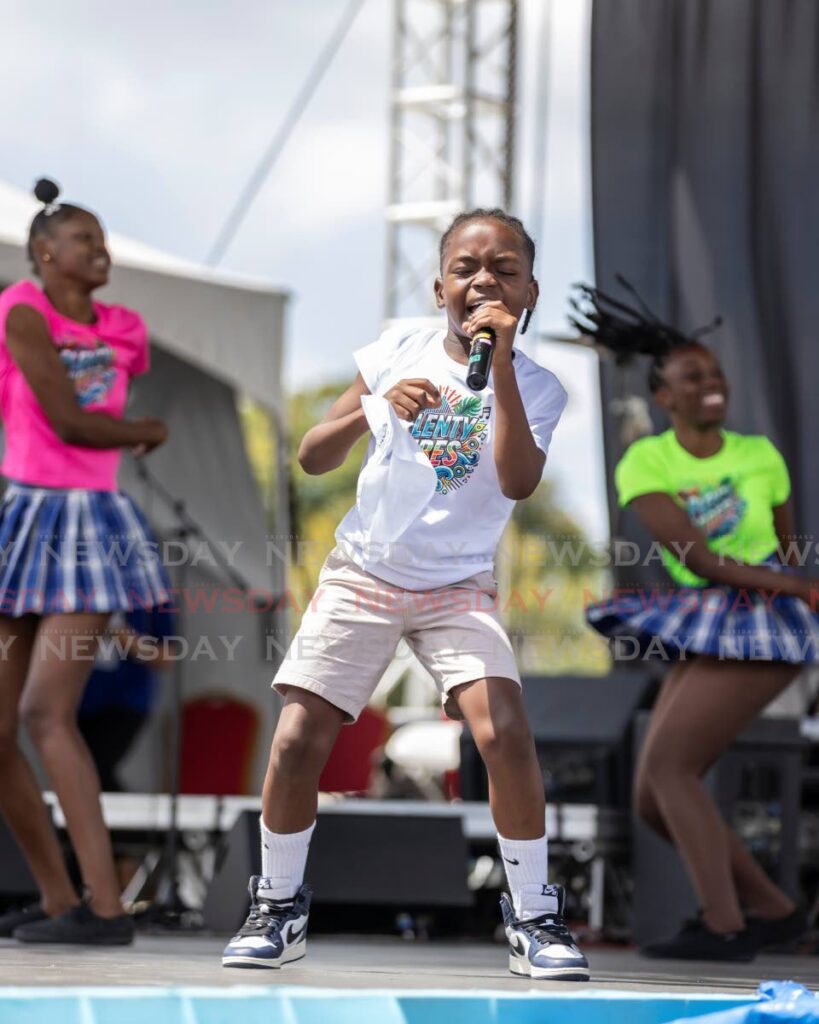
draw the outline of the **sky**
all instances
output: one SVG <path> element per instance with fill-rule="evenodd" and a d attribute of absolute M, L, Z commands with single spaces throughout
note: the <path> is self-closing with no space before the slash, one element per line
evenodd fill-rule
<path fill-rule="evenodd" d="M 0 178 L 26 190 L 43 173 L 62 183 L 65 197 L 97 210 L 109 228 L 190 260 L 204 260 L 241 188 L 280 125 L 318 53 L 338 23 L 348 0 L 141 0 L 138 7 L 95 0 L 42 0 L 37 4 L 4 0 L 4 30 L 0 39 L 0 86 L 6 99 L 0 110 Z M 353 376 L 352 351 L 378 336 L 384 310 L 385 206 L 387 202 L 392 0 L 367 0 L 222 263 L 221 267 L 278 285 L 291 292 L 286 339 L 286 379 L 290 389 Z M 533 331 L 565 333 L 566 296 L 570 282 L 591 276 L 587 109 L 589 0 L 523 0 L 521 7 L 521 75 L 516 209 L 538 241 L 541 299 Z M 561 499 L 596 541 L 607 536 L 594 357 L 585 351 L 531 342 L 527 351 L 556 372 L 570 393 L 570 406 L 555 435 L 547 472 L 558 482 Z M 545 173 L 534 175 L 538 151 L 546 149 Z M 549 36 L 546 56 L 538 48 L 543 31 Z"/>

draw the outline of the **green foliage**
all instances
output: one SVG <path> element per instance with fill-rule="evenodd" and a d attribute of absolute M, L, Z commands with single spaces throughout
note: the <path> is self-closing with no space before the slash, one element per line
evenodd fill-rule
<path fill-rule="evenodd" d="M 275 527 L 272 510 L 275 478 L 276 455 L 274 427 L 270 413 L 261 406 L 246 397 L 239 402 L 239 413 L 247 454 L 262 495 L 268 518 L 267 526 L 272 532 Z"/>
<path fill-rule="evenodd" d="M 552 484 L 545 480 L 531 497 L 517 505 L 501 543 L 496 563 L 501 590 L 501 608 L 522 674 L 605 674 L 610 666 L 607 644 L 585 624 L 584 609 L 591 595 L 601 593 L 605 585 L 605 573 L 589 564 L 590 554 L 584 533 L 556 503 Z"/>
<path fill-rule="evenodd" d="M 301 469 L 296 458 L 300 442 L 309 429 L 320 421 L 345 388 L 345 383 L 323 385 L 315 389 L 300 392 L 292 395 L 287 406 L 291 437 L 291 478 L 294 489 L 294 509 L 297 521 L 294 525 L 294 532 L 301 537 L 308 522 L 315 516 L 343 507 L 340 518 L 354 502 L 358 472 L 367 447 L 367 436 L 359 440 L 343 465 L 336 470 L 320 476 L 310 476 Z"/>

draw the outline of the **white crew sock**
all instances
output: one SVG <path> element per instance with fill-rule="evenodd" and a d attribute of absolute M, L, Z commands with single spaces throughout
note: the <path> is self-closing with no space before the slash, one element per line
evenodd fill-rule
<path fill-rule="evenodd" d="M 265 894 L 271 899 L 282 900 L 293 899 L 303 882 L 310 841 L 315 827 L 315 822 L 307 829 L 301 832 L 283 834 L 270 832 L 260 817 L 261 847 L 261 872 L 265 882 L 263 889 Z"/>
<path fill-rule="evenodd" d="M 519 920 L 527 920 L 558 909 L 557 898 L 553 892 L 548 891 L 548 836 L 530 840 L 509 840 L 498 834 L 498 842 L 506 873 L 515 914 Z"/>

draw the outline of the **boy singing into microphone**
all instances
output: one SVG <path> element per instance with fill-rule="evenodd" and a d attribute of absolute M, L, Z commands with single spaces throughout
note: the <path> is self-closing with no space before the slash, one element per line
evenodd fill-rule
<path fill-rule="evenodd" d="M 273 684 L 285 701 L 274 737 L 263 794 L 261 876 L 250 879 L 251 907 L 247 922 L 224 950 L 225 966 L 279 967 L 304 955 L 310 894 L 302 879 L 316 816 L 318 779 L 342 725 L 354 721 L 368 701 L 402 636 L 436 681 L 447 715 L 467 722 L 488 771 L 490 802 L 511 893 L 501 899 L 513 973 L 535 978 L 588 980 L 588 964 L 563 922 L 563 888 L 548 884 L 543 781 L 522 703 L 519 677 L 513 653 L 497 612 L 493 562 L 498 542 L 516 501 L 530 496 L 540 481 L 552 433 L 567 399 L 555 376 L 512 348 L 520 318 L 525 329 L 539 293 L 533 274 L 535 246 L 520 221 L 500 210 L 475 210 L 459 215 L 441 239 L 441 273 L 435 284 L 436 302 L 448 317 L 446 330 L 392 330 L 356 354 L 359 376 L 301 443 L 298 460 L 306 472 L 317 475 L 341 466 L 357 439 L 374 428 L 354 507 L 336 530 L 337 545 L 321 569 L 318 600 L 312 603 Z M 466 385 L 472 339 L 481 330 L 493 339 L 493 357 L 485 389 L 475 394 Z"/>

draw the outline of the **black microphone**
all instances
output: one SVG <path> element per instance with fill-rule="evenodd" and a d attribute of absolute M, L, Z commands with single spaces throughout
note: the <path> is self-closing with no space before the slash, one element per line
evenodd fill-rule
<path fill-rule="evenodd" d="M 474 391 L 481 391 L 486 388 L 492 360 L 496 336 L 493 327 L 482 327 L 473 335 L 470 349 L 466 382 L 469 388 Z"/>

